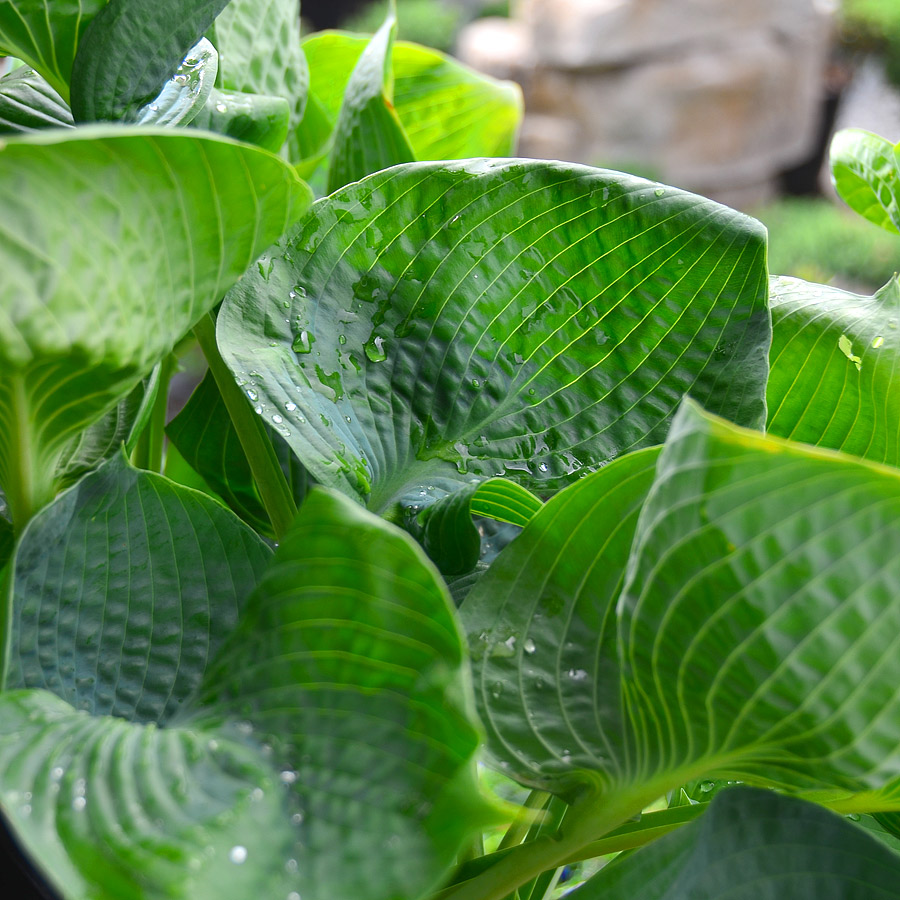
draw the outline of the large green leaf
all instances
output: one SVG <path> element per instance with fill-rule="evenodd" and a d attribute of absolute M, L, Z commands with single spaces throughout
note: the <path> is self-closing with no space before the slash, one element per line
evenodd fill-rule
<path fill-rule="evenodd" d="M 702 198 L 630 176 L 568 164 L 495 160 L 401 166 L 372 176 L 315 204 L 300 226 L 227 296 L 218 320 L 218 343 L 236 378 L 316 478 L 382 510 L 411 489 L 449 478 L 461 483 L 499 473 L 538 493 L 557 489 L 629 450 L 662 441 L 680 399 L 687 392 L 714 411 L 751 426 L 762 426 L 770 333 L 762 229 L 757 222 Z"/>
<path fill-rule="evenodd" d="M 659 449 L 653 448 L 623 457 L 556 495 L 537 513 L 512 545 L 502 552 L 459 609 L 469 642 L 479 710 L 488 732 L 488 749 L 501 768 L 519 781 L 564 792 L 581 771 L 609 771 L 622 755 L 623 723 L 619 697 L 615 634 L 615 602 L 621 589 L 638 516 L 651 485 Z"/>
<path fill-rule="evenodd" d="M 5 142 L 0 149 L 0 324 L 0 479 L 6 490 L 15 521 L 23 520 L 51 495 L 53 473 L 64 443 L 129 393 L 135 385 L 307 205 L 310 192 L 284 163 L 264 152 L 229 142 L 170 131 L 98 128 L 41 134 Z"/>
<path fill-rule="evenodd" d="M 457 61 L 434 50 L 401 41 L 394 44 L 391 56 L 394 83 L 393 104 L 416 158 L 422 160 L 511 155 L 515 148 L 515 140 L 522 112 L 521 90 L 516 84 L 496 80 L 463 66 Z M 338 32 L 320 32 L 304 40 L 303 45 L 311 69 L 310 104 L 312 115 L 309 111 L 298 132 L 304 156 L 314 156 L 326 146 L 336 123 L 343 96 L 352 71 L 367 44 L 367 37 Z"/>
<path fill-rule="evenodd" d="M 298 162 L 300 157 L 295 135 L 304 114 L 309 84 L 309 72 L 300 41 L 300 0 L 231 0 L 215 20 L 215 41 L 220 54 L 219 83 L 227 90 L 285 98 L 289 105 L 289 158 Z"/>
<path fill-rule="evenodd" d="M 73 63 L 82 35 L 96 14 L 106 6 L 107 0 L 0 0 L 0 52 L 23 60 L 39 72 L 64 99 L 68 100 Z"/>
<path fill-rule="evenodd" d="M 158 475 L 133 469 L 120 453 L 37 515 L 24 531 L 16 553 L 13 586 L 12 654 L 8 685 L 14 688 L 48 688 L 76 708 L 98 715 L 115 715 L 129 720 L 163 723 L 174 714 L 199 683 L 208 662 L 234 628 L 240 610 L 268 564 L 272 552 L 256 534 L 206 495 L 184 489 Z"/>
<path fill-rule="evenodd" d="M 195 46 L 229 0 L 110 0 L 93 19 L 83 34 L 72 68 L 70 104 L 76 121 L 87 122 L 128 118 L 154 99 L 184 61 L 190 49 Z"/>
<path fill-rule="evenodd" d="M 569 896 L 575 900 L 795 900 L 894 900 L 900 875 L 900 856 L 848 821 L 813 804 L 751 788 L 737 786 L 717 796 L 703 817 L 609 867 L 605 868 Z"/>
<path fill-rule="evenodd" d="M 773 435 L 839 450 L 879 462 L 900 466 L 900 333 L 897 328 L 900 317 L 900 284 L 895 277 L 871 298 L 794 278 L 772 278 L 770 296 L 773 320 L 773 341 L 770 356 L 771 371 L 767 388 L 768 430 Z"/>
<path fill-rule="evenodd" d="M 76 492 L 85 494 L 79 518 L 86 533 L 109 526 L 109 566 L 120 575 L 103 584 L 102 568 L 74 568 L 86 542 L 57 522 L 58 539 L 48 556 L 62 564 L 58 593 L 41 594 L 43 631 L 71 652 L 34 656 L 43 680 L 74 678 L 76 701 L 89 697 L 87 713 L 38 688 L 0 694 L 0 806 L 30 857 L 66 900 L 121 900 L 172 897 L 194 900 L 244 900 L 248 897 L 415 900 L 437 884 L 466 837 L 493 816 L 478 791 L 472 766 L 479 736 L 470 723 L 462 646 L 443 586 L 409 537 L 340 498 L 319 491 L 309 499 L 253 594 L 243 604 L 237 626 L 213 659 L 193 700 L 184 698 L 194 680 L 177 679 L 151 699 L 155 682 L 139 677 L 148 654 L 170 671 L 180 645 L 194 661 L 210 651 L 210 609 L 190 600 L 205 578 L 210 600 L 221 592 L 226 620 L 234 586 L 223 575 L 241 568 L 240 540 L 221 540 L 226 525 L 239 536 L 251 533 L 224 509 L 155 475 L 118 472 L 135 484 L 113 501 L 107 489 L 88 499 L 90 478 L 52 505 L 24 534 L 30 543 Z M 117 524 L 146 539 L 153 550 L 137 585 L 115 538 Z M 97 583 L 109 612 L 85 629 L 85 603 L 99 613 L 102 600 L 77 596 L 80 576 Z M 160 509 L 166 522 L 195 522 L 192 535 L 159 526 Z M 98 644 L 127 648 L 125 653 L 98 656 Z M 50 627 L 50 605 L 55 602 L 59 628 Z M 174 717 L 163 716 L 178 700 L 186 700 Z M 137 500 L 156 500 L 141 513 Z"/>
<path fill-rule="evenodd" d="M 900 473 L 852 458 L 762 436 L 710 418 L 688 404 L 674 424 L 637 529 L 625 587 L 618 601 L 618 632 L 627 717 L 632 729 L 625 778 L 639 784 L 680 770 L 693 778 L 710 769 L 784 784 L 877 789 L 900 774 L 900 656 L 897 651 L 900 616 Z"/>
<path fill-rule="evenodd" d="M 859 129 L 843 129 L 833 136 L 830 151 L 830 161 L 833 183 L 839 195 L 854 210 L 868 220 L 893 233 L 900 233 L 900 160 L 897 147 L 878 135 Z"/>
<path fill-rule="evenodd" d="M 166 427 L 167 435 L 186 461 L 235 512 L 258 531 L 273 536 L 271 524 L 253 480 L 250 466 L 224 402 L 211 374 L 207 373 L 182 410 Z M 293 499 L 299 507 L 306 495 L 308 478 L 302 466 L 272 426 L 266 426 L 282 470 L 292 490 Z"/>
<path fill-rule="evenodd" d="M 31 68 L 21 67 L 0 79 L 0 134 L 26 133 L 48 128 L 70 127 L 74 124 L 70 110 L 56 91 Z"/>
<path fill-rule="evenodd" d="M 391 53 L 396 31 L 396 16 L 392 0 L 387 18 L 361 54 L 346 86 L 334 134 L 328 172 L 328 193 L 370 174 L 397 164 L 413 161 L 415 157 L 393 103 L 393 84 Z"/>

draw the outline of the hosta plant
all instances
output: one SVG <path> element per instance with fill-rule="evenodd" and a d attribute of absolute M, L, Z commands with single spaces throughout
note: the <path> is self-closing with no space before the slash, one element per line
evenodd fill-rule
<path fill-rule="evenodd" d="M 0 556 L 4 600 L 0 617 L 0 812 L 14 844 L 43 889 L 60 898 L 275 898 L 279 900 L 544 900 L 579 880 L 575 898 L 896 897 L 900 824 L 900 486 L 895 398 L 897 281 L 868 298 L 767 273 L 765 231 L 756 221 L 703 198 L 630 175 L 563 163 L 510 159 L 521 105 L 515 87 L 487 79 L 428 49 L 394 42 L 393 12 L 372 39 L 330 32 L 300 40 L 295 0 L 0 2 L 0 49 L 24 63 L 0 80 Z M 898 229 L 897 150 L 858 133 L 838 139 L 834 161 L 837 187 L 865 216 Z M 196 340 L 210 367 L 183 410 L 166 425 L 168 388 L 180 351 Z"/>

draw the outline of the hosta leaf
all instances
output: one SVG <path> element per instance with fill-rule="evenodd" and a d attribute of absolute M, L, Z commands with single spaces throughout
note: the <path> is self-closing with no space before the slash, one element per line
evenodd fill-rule
<path fill-rule="evenodd" d="M 167 426 L 167 435 L 188 463 L 225 501 L 237 514 L 257 530 L 271 536 L 272 527 L 253 481 L 251 470 L 238 436 L 213 378 L 207 373 L 182 410 Z M 272 426 L 266 428 L 270 436 L 278 459 L 298 507 L 305 497 L 308 485 L 305 470 Z"/>
<path fill-rule="evenodd" d="M 450 57 L 430 49 L 401 41 L 394 44 L 391 59 L 394 82 L 393 104 L 417 160 L 452 159 L 480 156 L 505 156 L 513 153 L 522 110 L 521 89 L 511 82 L 498 81 L 468 68 Z M 311 70 L 310 103 L 314 115 L 307 114 L 298 132 L 304 156 L 313 156 L 326 145 L 336 123 L 347 82 L 368 41 L 366 37 L 337 32 L 321 32 L 304 39 L 303 45 Z"/>
<path fill-rule="evenodd" d="M 273 758 L 289 762 L 294 800 L 303 816 L 302 843 L 296 846 L 299 892 L 302 897 L 410 898 L 423 896 L 451 863 L 464 835 L 486 823 L 491 814 L 478 792 L 472 763 L 479 737 L 469 721 L 465 661 L 455 620 L 442 584 L 410 538 L 338 496 L 319 490 L 311 493 L 250 603 L 246 616 L 207 674 L 197 700 L 196 724 L 239 718 L 273 748 Z"/>
<path fill-rule="evenodd" d="M 173 660 L 173 635 L 195 658 L 210 649 L 211 616 L 191 614 L 194 591 L 207 572 L 207 597 L 227 601 L 238 586 L 223 575 L 247 567 L 236 552 L 250 534 L 232 515 L 202 496 L 116 462 L 63 496 L 27 529 L 16 566 L 26 563 L 39 528 L 83 490 L 79 528 L 66 532 L 60 520 L 49 557 L 67 562 L 57 592 L 41 592 L 46 632 L 72 651 L 60 657 L 74 671 L 80 711 L 42 689 L 11 690 L 0 695 L 0 806 L 32 860 L 66 900 L 121 900 L 172 897 L 194 900 L 246 900 L 247 896 L 413 900 L 438 883 L 466 836 L 488 822 L 493 814 L 478 792 L 472 767 L 479 736 L 469 721 L 463 652 L 443 587 L 411 539 L 345 500 L 319 493 L 308 501 L 251 598 L 195 698 L 171 719 L 169 698 L 149 703 L 154 682 L 134 679 L 148 655 Z M 109 578 L 100 566 L 76 568 L 90 532 L 108 527 Z M 147 565 L 127 565 L 115 536 L 117 522 L 132 531 L 131 547 L 153 546 Z M 93 583 L 105 597 L 108 613 L 92 631 L 84 628 L 84 609 L 103 602 L 80 589 Z M 117 465 L 126 490 L 87 492 L 90 481 L 112 476 Z M 98 643 L 127 650 L 113 681 L 116 654 L 102 654 L 113 666 L 97 666 Z M 56 652 L 42 661 L 47 682 L 59 675 Z M 191 684 L 177 677 L 169 686 L 179 697 Z M 57 628 L 50 628 L 49 604 L 57 603 Z M 149 706 L 134 703 L 134 686 Z M 221 540 L 228 528 L 242 538 Z M 190 536 L 176 525 L 191 520 Z M 159 515 L 176 527 L 159 528 Z"/>
<path fill-rule="evenodd" d="M 158 95 L 166 82 L 173 75 L 229 0 L 110 0 L 91 21 L 80 42 L 72 70 L 70 103 L 76 122 L 127 119 Z"/>
<path fill-rule="evenodd" d="M 191 48 L 179 66 L 163 85 L 157 96 L 124 117 L 126 121 L 141 125 L 187 125 L 196 118 L 208 100 L 214 87 L 218 63 L 218 55 L 212 44 L 204 37 Z"/>
<path fill-rule="evenodd" d="M 772 278 L 770 296 L 773 320 L 773 342 L 770 354 L 771 370 L 767 390 L 770 434 L 838 450 L 892 465 L 900 465 L 900 334 L 897 329 L 900 318 L 900 285 L 895 277 L 871 298 L 792 278 Z"/>
<path fill-rule="evenodd" d="M 1 0 L 0 5 L 0 52 L 23 60 L 39 72 L 64 99 L 68 100 L 73 63 L 82 35 L 96 14 L 106 6 L 107 0 Z"/>
<path fill-rule="evenodd" d="M 393 83 L 391 67 L 391 52 L 396 32 L 396 15 L 392 5 L 384 23 L 365 48 L 354 68 L 346 87 L 334 134 L 328 174 L 328 193 L 372 173 L 393 165 L 412 161 L 415 157 L 393 104 Z"/>
<path fill-rule="evenodd" d="M 309 191 L 283 162 L 260 150 L 182 132 L 99 128 L 40 134 L 6 142 L 0 149 L 0 223 L 0 372 L 0 481 L 7 491 L 14 520 L 28 518 L 34 504 L 48 500 L 55 465 L 64 443 L 123 398 L 199 317 L 211 308 L 254 259 L 309 203 Z M 71 241 L 74 228 L 81 239 Z"/>
<path fill-rule="evenodd" d="M 51 86 L 31 68 L 21 67 L 0 79 L 0 134 L 26 133 L 47 128 L 71 127 L 74 123 L 68 106 Z"/>
<path fill-rule="evenodd" d="M 294 136 L 304 114 L 309 83 L 309 72 L 300 41 L 299 29 L 300 3 L 296 0 L 231 0 L 215 20 L 215 41 L 220 54 L 219 84 L 226 90 L 285 98 L 289 105 L 289 133 L 292 137 L 288 150 L 291 161 L 299 161 L 300 155 Z"/>
<path fill-rule="evenodd" d="M 316 203 L 299 227 L 229 293 L 218 319 L 221 351 L 236 377 L 316 479 L 383 510 L 410 490 L 443 478 L 464 482 L 500 474 L 535 492 L 552 492 L 626 451 L 662 441 L 679 400 L 687 391 L 710 409 L 753 427 L 763 424 L 769 329 L 762 226 L 709 200 L 629 176 L 566 164 L 524 161 L 469 161 L 402 166 L 377 174 Z"/>
<path fill-rule="evenodd" d="M 900 624 L 900 475 L 894 470 L 744 431 L 686 405 L 676 421 L 657 468 L 657 480 L 640 517 L 626 582 L 618 606 L 625 697 L 631 727 L 629 777 L 638 783 L 679 770 L 717 769 L 744 778 L 764 778 L 789 785 L 877 789 L 900 773 L 900 656 L 896 651 Z"/>
<path fill-rule="evenodd" d="M 264 541 L 211 499 L 178 486 L 160 476 L 132 468 L 120 453 L 37 515 L 24 532 L 16 554 L 13 588 L 13 652 L 9 677 L 10 687 L 48 688 L 76 708 L 143 722 L 166 722 L 199 683 L 208 661 L 234 627 L 241 607 L 272 556 Z"/>
<path fill-rule="evenodd" d="M 206 105 L 190 123 L 193 127 L 219 133 L 247 143 L 251 143 L 276 153 L 282 146 L 288 134 L 290 110 L 288 102 L 283 98 L 214 89 Z"/>
<path fill-rule="evenodd" d="M 501 478 L 492 478 L 451 492 L 432 504 L 428 504 L 428 492 L 424 488 L 416 491 L 411 504 L 404 506 L 405 526 L 419 541 L 445 577 L 463 575 L 474 568 L 481 554 L 482 535 L 473 521 L 473 516 L 481 516 L 523 528 L 541 507 L 541 501 L 518 484 Z"/>
<path fill-rule="evenodd" d="M 834 186 L 841 197 L 851 208 L 868 220 L 893 233 L 900 233 L 900 161 L 897 147 L 878 135 L 859 129 L 845 129 L 836 133 L 832 140 L 830 151 L 830 162 Z"/>
<path fill-rule="evenodd" d="M 565 792 L 580 771 L 610 771 L 620 753 L 622 724 L 618 695 L 619 676 L 615 656 L 615 602 L 621 588 L 638 515 L 652 482 L 659 449 L 653 448 L 625 456 L 563 491 L 546 503 L 511 546 L 504 550 L 462 604 L 460 614 L 469 639 L 479 712 L 488 732 L 488 749 L 500 767 L 518 780 Z"/>
<path fill-rule="evenodd" d="M 569 896 L 574 900 L 729 900 L 783 900 L 787 897 L 822 900 L 888 900 L 895 897 L 900 870 L 900 856 L 844 819 L 814 804 L 751 788 L 737 786 L 717 796 L 704 816 L 600 872 Z"/>

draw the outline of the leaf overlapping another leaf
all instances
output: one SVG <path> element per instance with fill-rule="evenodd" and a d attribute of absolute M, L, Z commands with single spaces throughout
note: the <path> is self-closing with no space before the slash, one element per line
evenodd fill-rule
<path fill-rule="evenodd" d="M 496 815 L 479 793 L 472 764 L 479 736 L 472 724 L 462 645 L 445 589 L 411 538 L 342 498 L 321 492 L 312 495 L 263 574 L 269 552 L 260 539 L 215 501 L 115 459 L 56 500 L 27 527 L 16 554 L 14 689 L 0 694 L 0 807 L 27 854 L 66 900 L 124 900 L 153 897 L 244 900 L 248 896 L 414 900 L 437 884 L 466 838 Z"/>
<path fill-rule="evenodd" d="M 214 303 L 265 247 L 301 213 L 311 196 L 288 166 L 265 152 L 219 140 L 168 131 L 85 128 L 8 140 L 0 149 L 0 254 L 4 272 L 0 303 L 0 482 L 6 487 L 14 520 L 28 517 L 31 505 L 48 500 L 56 462 L 65 442 L 119 401 Z M 72 228 L 78 228 L 82 240 L 71 241 Z"/>

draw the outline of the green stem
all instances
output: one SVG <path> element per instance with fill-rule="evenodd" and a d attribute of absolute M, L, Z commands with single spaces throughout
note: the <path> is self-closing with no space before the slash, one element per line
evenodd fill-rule
<path fill-rule="evenodd" d="M 170 353 L 161 363 L 156 388 L 156 393 L 147 425 L 141 433 L 132 456 L 132 462 L 136 467 L 154 472 L 162 472 L 164 440 L 169 388 L 170 381 L 177 368 L 177 359 Z"/>
<path fill-rule="evenodd" d="M 525 840 L 540 810 L 542 810 L 550 798 L 550 794 L 544 791 L 532 790 L 526 799 L 521 812 L 512 823 L 502 839 L 498 847 L 498 852 L 520 844 Z"/>
<path fill-rule="evenodd" d="M 31 412 L 26 393 L 24 378 L 20 376 L 12 376 L 10 380 L 12 385 L 12 420 L 15 432 L 9 447 L 9 456 L 4 488 L 15 535 L 19 536 L 27 523 L 39 510 L 54 498 L 53 478 L 46 478 L 44 473 L 47 468 L 38 457 Z M 52 476 L 53 466 L 48 468 Z"/>
<path fill-rule="evenodd" d="M 271 442 L 258 415 L 254 413 L 244 394 L 237 385 L 232 374 L 219 353 L 216 341 L 214 319 L 208 314 L 194 327 L 194 332 L 236 430 L 264 505 L 272 524 L 276 539 L 280 540 L 296 516 L 296 506 Z"/>

